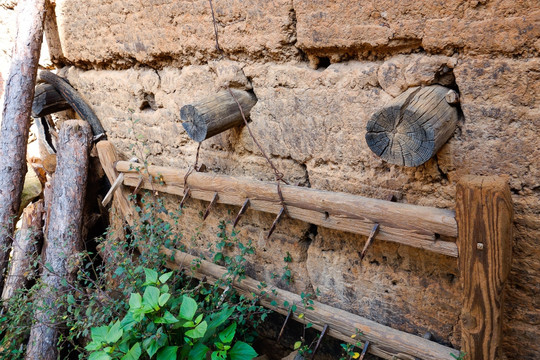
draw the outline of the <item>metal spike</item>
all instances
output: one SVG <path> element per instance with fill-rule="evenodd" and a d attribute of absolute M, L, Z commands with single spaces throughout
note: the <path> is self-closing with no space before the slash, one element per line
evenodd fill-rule
<path fill-rule="evenodd" d="M 379 230 L 379 224 L 377 223 L 375 223 L 374 227 L 373 227 L 369 236 L 362 251 L 360 255 L 360 261 L 363 259 L 367 251 L 367 250 L 373 241 L 375 237 Z"/>
<path fill-rule="evenodd" d="M 277 225 L 281 219 L 283 214 L 285 211 L 285 207 L 282 207 L 279 212 L 272 225 L 270 229 L 268 234 L 267 238 L 268 240 L 274 231 Z"/>
<path fill-rule="evenodd" d="M 188 187 L 187 187 L 183 197 L 180 204 L 180 208 L 182 209 L 185 204 L 186 200 L 190 197 L 191 189 Z"/>
<path fill-rule="evenodd" d="M 292 314 L 292 310 L 289 310 L 289 311 L 283 324 L 277 339 L 276 341 L 278 344 L 282 336 L 286 326 Z"/>
<path fill-rule="evenodd" d="M 203 220 L 205 220 L 208 216 L 212 207 L 214 206 L 217 201 L 218 197 L 218 193 L 216 192 L 215 191 L 214 196 L 207 208 L 203 216 Z"/>
<path fill-rule="evenodd" d="M 320 336 L 316 344 L 311 357 L 312 360 L 314 359 L 317 351 L 323 338 L 325 335 L 329 327 L 328 324 L 325 324 L 322 331 Z"/>
<path fill-rule="evenodd" d="M 239 221 L 241 217 L 246 211 L 250 205 L 250 200 L 248 199 L 246 199 L 239 212 L 235 219 L 233 224 L 233 228 L 235 228 Z"/>
<path fill-rule="evenodd" d="M 365 355 L 366 355 L 368 348 L 370 344 L 369 340 L 368 342 L 367 340 L 364 344 L 363 349 L 359 358 L 359 360 L 363 360 Z"/>

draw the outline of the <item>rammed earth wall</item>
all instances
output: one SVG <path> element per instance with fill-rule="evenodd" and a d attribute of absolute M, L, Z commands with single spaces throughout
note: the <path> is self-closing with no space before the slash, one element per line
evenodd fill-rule
<path fill-rule="evenodd" d="M 540 144 L 537 136 L 540 125 L 540 11 L 537 0 L 427 1 L 214 0 L 220 43 L 230 61 L 218 61 L 208 0 L 97 1 L 56 0 L 56 11 L 63 54 L 51 53 L 53 61 L 64 59 L 62 72 L 91 105 L 108 132 L 109 139 L 128 157 L 134 148 L 143 151 L 151 163 L 185 168 L 194 162 L 196 144 L 187 138 L 179 122 L 180 107 L 215 92 L 225 84 L 241 88 L 252 87 L 259 101 L 251 112 L 251 129 L 290 183 L 314 188 L 384 198 L 394 194 L 400 202 L 448 208 L 454 207 L 455 183 L 465 174 L 508 174 L 515 208 L 514 260 L 506 292 L 503 355 L 509 359 L 537 359 L 540 353 Z M 361 265 L 357 257 L 365 242 L 363 237 L 285 219 L 268 241 L 266 235 L 274 216 L 249 210 L 239 225 L 241 239 L 253 239 L 257 252 L 251 259 L 250 276 L 299 292 L 320 288 L 320 301 L 421 336 L 430 330 L 437 341 L 459 347 L 460 284 L 457 260 L 396 244 L 376 241 Z M 368 149 L 364 139 L 366 122 L 376 110 L 410 86 L 447 82 L 460 91 L 463 116 L 454 135 L 433 159 L 414 169 L 385 164 Z M 229 131 L 203 143 L 200 160 L 212 172 L 269 180 L 274 176 L 244 127 Z M 220 219 L 233 219 L 238 209 L 219 205 L 204 223 L 199 215 L 208 203 L 189 200 L 182 223 L 185 242 L 204 252 L 215 242 Z M 280 280 L 286 253 L 291 253 L 292 284 Z M 179 199 L 170 197 L 170 206 L 175 208 Z"/>

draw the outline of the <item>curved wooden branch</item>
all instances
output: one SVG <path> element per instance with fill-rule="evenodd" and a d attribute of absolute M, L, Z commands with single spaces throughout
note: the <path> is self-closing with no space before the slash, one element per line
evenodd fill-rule
<path fill-rule="evenodd" d="M 72 86 L 64 79 L 48 71 L 41 71 L 38 75 L 38 79 L 46 82 L 52 85 L 66 100 L 82 119 L 86 121 L 90 124 L 95 139 L 106 137 L 105 132 L 99 120 L 93 111 Z"/>

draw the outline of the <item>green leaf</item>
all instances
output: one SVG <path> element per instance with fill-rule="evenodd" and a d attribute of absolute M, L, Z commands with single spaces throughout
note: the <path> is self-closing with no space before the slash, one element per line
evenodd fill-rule
<path fill-rule="evenodd" d="M 158 323 L 171 324 L 177 323 L 179 320 L 172 314 L 168 311 L 165 311 L 165 313 L 163 317 L 160 317 L 154 320 L 154 323 Z"/>
<path fill-rule="evenodd" d="M 302 346 L 302 342 L 300 341 L 298 341 L 294 343 L 294 345 L 293 350 L 297 350 L 298 349 Z"/>
<path fill-rule="evenodd" d="M 148 286 L 145 290 L 143 296 L 143 306 L 145 305 L 155 310 L 159 310 L 159 300 L 160 292 L 158 288 L 153 286 Z"/>
<path fill-rule="evenodd" d="M 128 331 L 132 329 L 133 327 L 137 322 L 134 318 L 133 314 L 132 312 L 128 312 L 122 320 L 121 323 L 121 328 L 126 331 Z"/>
<path fill-rule="evenodd" d="M 204 336 L 207 329 L 207 325 L 206 321 L 203 321 L 193 329 L 186 332 L 185 335 L 193 339 L 196 339 L 201 338 Z"/>
<path fill-rule="evenodd" d="M 146 279 L 145 283 L 142 285 L 152 285 L 157 283 L 158 281 L 158 274 L 155 270 L 144 268 Z"/>
<path fill-rule="evenodd" d="M 147 352 L 150 358 L 157 352 L 160 347 L 158 343 L 154 337 L 152 337 L 145 339 L 143 342 L 143 347 Z"/>
<path fill-rule="evenodd" d="M 142 354 L 142 352 L 141 347 L 139 342 L 136 342 L 126 355 L 125 355 L 120 359 L 123 360 L 138 360 Z"/>
<path fill-rule="evenodd" d="M 194 322 L 195 324 L 199 324 L 202 320 L 203 318 L 203 314 L 199 314 L 195 320 Z"/>
<path fill-rule="evenodd" d="M 136 293 L 132 293 L 130 296 L 129 305 L 130 305 L 130 309 L 136 309 L 141 307 L 142 305 L 142 298 L 140 294 Z"/>
<path fill-rule="evenodd" d="M 197 344 L 193 347 L 189 353 L 188 358 L 188 359 L 193 360 L 204 360 L 206 359 L 206 355 L 210 349 L 205 345 L 203 343 L 197 342 Z"/>
<path fill-rule="evenodd" d="M 106 352 L 102 351 L 92 353 L 89 357 L 88 360 L 110 360 L 111 358 Z"/>
<path fill-rule="evenodd" d="M 172 270 L 171 272 L 166 273 L 160 276 L 159 278 L 159 282 L 162 284 L 166 283 L 173 274 Z"/>
<path fill-rule="evenodd" d="M 84 348 L 89 351 L 94 351 L 98 350 L 102 348 L 103 344 L 101 341 L 92 341 Z"/>
<path fill-rule="evenodd" d="M 120 321 L 116 321 L 113 325 L 109 330 L 107 336 L 108 340 L 108 343 L 114 343 L 118 341 L 122 336 L 123 334 L 123 330 L 122 330 Z"/>
<path fill-rule="evenodd" d="M 160 307 L 163 307 L 167 302 L 171 296 L 169 293 L 165 293 L 159 296 L 159 298 L 158 303 Z"/>
<path fill-rule="evenodd" d="M 231 343 L 236 331 L 237 325 L 234 321 L 233 323 L 220 333 L 219 336 L 220 340 L 224 343 Z"/>
<path fill-rule="evenodd" d="M 93 341 L 98 341 L 103 343 L 107 343 L 108 341 L 108 337 L 107 339 L 109 328 L 107 325 L 99 327 L 91 328 L 91 336 Z"/>
<path fill-rule="evenodd" d="M 189 297 L 184 295 L 183 300 L 181 305 L 179 317 L 180 317 L 187 320 L 192 320 L 195 313 L 197 309 L 197 304 L 195 300 Z"/>
<path fill-rule="evenodd" d="M 76 302 L 74 296 L 72 294 L 68 294 L 67 297 L 67 303 L 71 305 L 74 305 Z"/>
<path fill-rule="evenodd" d="M 176 360 L 177 356 L 177 354 L 178 346 L 168 346 L 163 348 L 158 351 L 156 359 L 159 360 Z"/>
<path fill-rule="evenodd" d="M 233 348 L 229 351 L 229 356 L 231 360 L 250 360 L 254 358 L 258 355 L 254 349 L 249 345 L 246 343 L 239 341 L 234 344 Z"/>

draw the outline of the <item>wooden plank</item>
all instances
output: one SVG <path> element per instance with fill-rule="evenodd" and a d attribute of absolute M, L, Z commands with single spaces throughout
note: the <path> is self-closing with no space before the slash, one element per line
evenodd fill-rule
<path fill-rule="evenodd" d="M 457 229 L 454 212 L 450 210 L 391 202 L 342 193 L 323 191 L 301 187 L 281 185 L 282 192 L 290 217 L 325 227 L 369 236 L 375 222 L 380 224 L 380 230 L 377 239 L 395 242 L 455 257 L 459 256 L 455 242 L 438 240 L 436 234 L 451 237 L 457 237 Z M 193 198 L 210 201 L 215 192 L 219 193 L 219 203 L 241 206 L 249 197 L 251 209 L 277 214 L 281 207 L 275 184 L 266 182 L 214 174 L 193 172 L 189 177 L 187 182 Z M 165 167 L 149 166 L 148 173 L 156 180 L 150 181 L 148 177 L 142 176 L 134 165 L 120 160 L 115 168 L 119 171 L 125 173 L 124 184 L 137 187 L 142 179 L 142 188 L 179 195 L 183 195 L 183 190 L 185 171 Z"/>
<path fill-rule="evenodd" d="M 115 148 L 114 148 L 113 144 L 108 141 L 101 141 L 96 144 L 99 159 L 101 164 L 110 183 L 110 184 L 114 184 L 119 175 L 115 168 L 115 164 L 120 160 Z M 134 215 L 134 211 L 130 203 L 129 198 L 130 192 L 126 187 L 120 186 L 115 191 L 113 201 L 116 208 L 125 216 L 126 220 L 129 224 L 133 224 Z"/>
<path fill-rule="evenodd" d="M 449 92 L 448 88 L 438 85 L 411 88 L 397 97 L 379 111 L 374 114 L 367 125 L 366 141 L 371 150 L 384 160 L 393 164 L 412 167 L 421 165 L 433 157 L 452 135 L 457 125 L 458 117 L 457 108 L 448 103 L 446 96 Z"/>
<path fill-rule="evenodd" d="M 354 314 L 314 301 L 313 310 L 305 308 L 299 295 L 277 288 L 261 287 L 261 283 L 254 279 L 247 277 L 239 281 L 235 282 L 233 286 L 246 295 L 255 294 L 264 306 L 285 315 L 289 312 L 289 307 L 282 305 L 286 301 L 291 305 L 297 305 L 297 312 L 293 315 L 295 320 L 304 323 L 312 323 L 315 329 L 322 330 L 325 325 L 329 325 L 328 335 L 354 345 L 358 340 L 371 342 L 367 352 L 386 359 L 404 358 L 395 356 L 410 356 L 414 358 L 434 360 L 454 359 L 451 354 L 458 356 L 459 351 L 436 343 L 418 336 L 399 331 Z M 173 250 L 162 247 L 161 252 L 166 255 L 168 268 L 177 269 L 186 269 L 186 271 L 194 271 L 194 275 L 199 278 L 205 277 L 211 282 L 226 276 L 226 268 L 177 250 Z M 359 330 L 363 335 L 354 339 L 350 337 Z M 305 315 L 301 318 L 297 317 L 301 313 Z"/>
<path fill-rule="evenodd" d="M 31 110 L 37 70 L 43 35 L 43 21 L 45 10 L 44 0 L 19 0 L 17 7 L 17 34 L 11 58 L 12 59 L 8 78 L 6 82 L 0 134 L 0 287 L 2 284 L 11 247 L 14 228 L 14 221 L 18 213 L 26 170 L 27 170 L 26 159 Z"/>
<path fill-rule="evenodd" d="M 82 239 L 81 235 L 84 203 L 87 181 L 89 161 L 89 151 L 92 141 L 92 133 L 90 127 L 84 120 L 70 120 L 63 124 L 59 137 L 58 163 L 53 182 L 53 193 L 49 219 L 45 237 L 45 243 L 42 256 L 44 264 L 41 277 L 43 285 L 36 298 L 35 321 L 32 327 L 26 354 L 26 359 L 56 360 L 58 356 L 57 348 L 60 310 L 55 301 L 69 289 L 65 281 L 70 282 L 75 280 L 78 261 L 78 254 L 82 249 Z"/>
<path fill-rule="evenodd" d="M 197 102 L 183 106 L 180 111 L 182 125 L 190 138 L 198 142 L 205 140 L 235 126 L 242 125 L 244 121 L 239 107 L 239 103 L 245 116 L 248 117 L 251 109 L 258 101 L 254 94 L 243 90 L 234 89 L 226 90 L 205 98 Z"/>
<path fill-rule="evenodd" d="M 502 337 L 503 305 L 503 290 L 510 271 L 512 255 L 512 236 L 513 210 L 510 190 L 505 177 L 496 177 L 466 176 L 457 184 L 456 209 L 459 232 L 458 245 L 460 254 L 459 263 L 463 285 L 463 306 L 461 318 L 462 326 L 462 349 L 467 355 L 467 359 L 476 360 L 501 359 L 500 349 Z"/>

